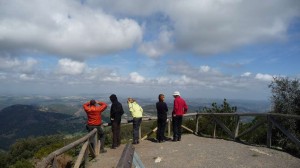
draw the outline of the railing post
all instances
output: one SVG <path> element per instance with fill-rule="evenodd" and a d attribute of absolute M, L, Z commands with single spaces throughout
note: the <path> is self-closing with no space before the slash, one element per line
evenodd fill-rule
<path fill-rule="evenodd" d="M 268 130 L 267 131 L 267 147 L 270 148 L 271 146 L 272 134 L 272 130 L 273 124 L 270 119 L 271 116 L 267 115 Z"/>
<path fill-rule="evenodd" d="M 199 128 L 198 124 L 199 126 L 199 115 L 197 113 L 196 118 L 196 127 L 195 134 L 198 135 Z"/>
<path fill-rule="evenodd" d="M 141 140 L 141 128 L 142 126 L 140 124 L 139 131 L 139 140 Z"/>
<path fill-rule="evenodd" d="M 217 124 L 215 120 L 214 122 L 214 127 L 213 134 L 213 138 L 216 138 L 216 130 Z"/>
<path fill-rule="evenodd" d="M 171 121 L 172 120 L 168 119 L 168 137 L 172 136 L 171 135 Z"/>
<path fill-rule="evenodd" d="M 235 136 L 234 134 L 235 138 L 234 137 L 235 141 L 237 137 L 239 132 L 240 118 L 241 117 L 237 115 L 236 120 L 237 118 L 237 123 L 235 131 Z"/>

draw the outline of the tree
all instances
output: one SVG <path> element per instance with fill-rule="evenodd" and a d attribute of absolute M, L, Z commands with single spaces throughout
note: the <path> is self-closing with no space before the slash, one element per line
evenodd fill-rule
<path fill-rule="evenodd" d="M 272 95 L 271 99 L 272 101 L 273 107 L 273 111 L 276 113 L 296 115 L 300 115 L 300 83 L 298 79 L 290 80 L 289 78 L 285 77 L 275 77 L 269 86 L 270 89 L 271 87 Z M 284 136 L 281 132 L 277 132 L 276 137 L 278 145 L 282 146 L 284 150 L 290 151 L 296 154 L 300 154 L 300 150 Z M 288 129 L 289 131 L 290 132 L 299 137 L 300 133 L 300 121 L 298 120 L 292 119 L 288 119 L 282 120 L 278 119 L 284 127 Z"/>
<path fill-rule="evenodd" d="M 279 77 L 275 77 L 274 79 L 269 86 L 269 88 L 271 88 L 272 93 L 272 97 L 271 97 L 273 104 L 274 112 L 276 113 L 289 114 L 300 115 L 300 84 L 298 79 L 291 80 L 288 78 Z"/>
<path fill-rule="evenodd" d="M 237 111 L 237 107 L 236 106 L 232 106 L 228 103 L 226 99 L 224 99 L 222 104 L 219 107 L 216 102 L 213 102 L 211 106 L 212 107 L 204 107 L 202 111 L 202 112 L 207 113 L 234 113 Z M 231 130 L 235 128 L 235 117 L 233 116 L 225 116 L 221 117 L 217 117 L 222 120 L 225 125 Z M 221 129 L 217 129 L 218 135 L 223 136 L 223 130 Z M 204 122 L 206 123 L 210 121 L 211 119 L 211 117 L 207 117 Z M 214 128 L 208 128 L 206 131 L 206 133 L 212 129 Z"/>

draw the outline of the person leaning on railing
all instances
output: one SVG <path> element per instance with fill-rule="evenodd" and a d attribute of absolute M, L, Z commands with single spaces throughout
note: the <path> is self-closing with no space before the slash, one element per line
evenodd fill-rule
<path fill-rule="evenodd" d="M 127 104 L 128 102 L 129 111 L 130 111 L 133 118 L 133 140 L 132 144 L 138 144 L 139 142 L 139 130 L 142 120 L 143 109 L 142 108 L 134 99 L 130 98 L 128 98 Z"/>
<path fill-rule="evenodd" d="M 104 148 L 105 136 L 104 131 L 102 127 L 102 118 L 101 113 L 107 108 L 107 104 L 104 102 L 100 102 L 93 100 L 91 100 L 82 105 L 86 113 L 88 118 L 86 126 L 86 128 L 89 132 L 93 130 L 95 127 L 98 131 L 98 136 L 100 140 L 100 153 L 104 153 L 107 152 Z"/>

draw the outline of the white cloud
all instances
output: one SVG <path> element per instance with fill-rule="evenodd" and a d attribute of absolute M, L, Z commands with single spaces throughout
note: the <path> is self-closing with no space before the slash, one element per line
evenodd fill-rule
<path fill-rule="evenodd" d="M 255 79 L 261 80 L 264 81 L 272 81 L 273 80 L 273 76 L 268 74 L 264 74 L 258 73 L 257 75 L 256 73 Z"/>
<path fill-rule="evenodd" d="M 28 81 L 34 80 L 34 77 L 30 76 L 26 74 L 21 74 L 20 77 L 21 80 Z"/>
<path fill-rule="evenodd" d="M 204 0 L 202 1 L 192 0 L 185 1 L 176 1 L 166 7 L 166 12 L 174 22 L 174 32 L 178 47 L 185 50 L 191 49 L 200 54 L 211 54 L 218 53 L 245 45 L 253 43 L 285 39 L 289 22 L 294 17 L 299 16 L 299 5 L 295 5 L 293 1 L 279 0 L 270 2 L 268 1 L 262 2 L 257 0 L 251 1 L 240 0 L 236 1 Z"/>
<path fill-rule="evenodd" d="M 158 84 L 168 84 L 172 81 L 167 77 L 159 77 L 156 79 L 157 83 Z"/>
<path fill-rule="evenodd" d="M 205 66 L 201 66 L 200 68 L 200 72 L 208 72 L 210 69 L 210 67 L 206 65 Z"/>
<path fill-rule="evenodd" d="M 0 70 L 8 72 L 12 72 L 27 73 L 33 73 L 35 69 L 35 67 L 38 63 L 39 62 L 35 59 L 31 58 L 27 58 L 26 60 L 22 60 L 17 58 L 5 57 L 0 57 Z"/>
<path fill-rule="evenodd" d="M 67 75 L 78 75 L 83 73 L 86 67 L 86 64 L 81 62 L 70 60 L 72 59 L 68 59 L 64 58 L 65 59 L 60 59 L 58 62 L 58 67 L 57 72 L 58 74 Z"/>
<path fill-rule="evenodd" d="M 138 73 L 137 72 L 133 72 L 129 74 L 129 81 L 135 83 L 144 83 L 145 82 L 145 78 Z"/>
<path fill-rule="evenodd" d="M 91 6 L 105 7 L 105 10 L 110 11 L 117 14 L 142 17 L 146 18 L 149 17 L 153 18 L 158 13 L 168 18 L 170 23 L 169 28 L 173 30 L 174 39 L 176 39 L 175 44 L 175 48 L 181 50 L 188 51 L 192 50 L 198 54 L 213 54 L 237 48 L 241 46 L 262 42 L 270 42 L 282 40 L 286 38 L 288 27 L 292 19 L 300 16 L 300 3 L 296 0 L 284 0 L 266 1 L 254 0 L 250 1 L 244 0 L 184 0 L 163 0 L 159 1 L 133 0 L 117 0 L 113 1 L 97 0 L 90 0 L 86 2 Z M 152 42 L 146 42 L 139 50 L 146 50 L 149 55 L 159 55 L 160 53 Z"/>
<path fill-rule="evenodd" d="M 138 50 L 142 53 L 143 53 L 148 56 L 154 58 L 161 56 L 162 56 L 167 52 L 171 50 L 173 46 L 172 41 L 171 43 L 172 32 L 165 30 L 164 30 L 160 32 L 158 39 L 150 42 L 145 42 L 140 45 Z"/>
<path fill-rule="evenodd" d="M 110 73 L 110 75 L 103 78 L 104 81 L 113 82 L 121 82 L 122 79 L 119 75 L 118 77 L 118 73 L 117 75 L 114 71 L 113 73 Z"/>
<path fill-rule="evenodd" d="M 100 8 L 94 9 L 88 7 L 75 0 L 62 1 L 58 0 L 46 1 L 32 0 L 28 2 L 24 2 L 15 0 L 5 2 L 0 7 L 1 14 L 0 19 L 0 45 L 0 51 L 12 53 L 28 51 L 33 52 L 44 52 L 64 57 L 70 57 L 83 58 L 117 51 L 130 48 L 142 39 L 142 30 L 136 21 L 125 17 L 119 18 L 103 13 Z"/>
<path fill-rule="evenodd" d="M 248 77 L 253 73 L 249 72 L 246 72 L 241 75 L 243 77 Z"/>

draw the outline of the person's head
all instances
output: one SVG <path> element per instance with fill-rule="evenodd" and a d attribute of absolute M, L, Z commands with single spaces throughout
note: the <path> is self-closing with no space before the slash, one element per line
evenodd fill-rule
<path fill-rule="evenodd" d="M 128 98 L 128 102 L 133 103 L 135 100 L 132 98 Z"/>
<path fill-rule="evenodd" d="M 160 102 L 163 102 L 165 97 L 164 94 L 159 94 L 158 98 Z"/>
<path fill-rule="evenodd" d="M 113 94 L 109 97 L 111 101 L 112 102 L 117 101 L 117 96 L 114 94 Z"/>
<path fill-rule="evenodd" d="M 90 101 L 90 105 L 95 106 L 96 105 L 96 101 L 93 99 L 91 100 Z"/>
<path fill-rule="evenodd" d="M 174 96 L 175 98 L 179 96 L 180 96 L 180 92 L 179 91 L 175 91 L 173 94 L 173 98 Z"/>

